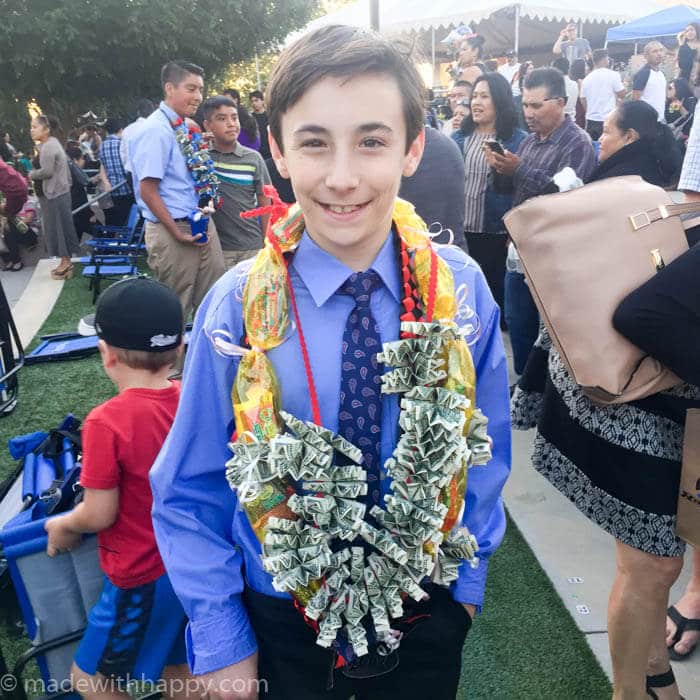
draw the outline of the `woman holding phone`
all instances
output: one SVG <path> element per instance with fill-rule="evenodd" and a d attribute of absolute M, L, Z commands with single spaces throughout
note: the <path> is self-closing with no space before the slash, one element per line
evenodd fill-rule
<path fill-rule="evenodd" d="M 691 22 L 686 27 L 678 36 L 678 42 L 679 46 L 677 55 L 678 77 L 690 80 L 693 66 L 698 57 L 698 51 L 700 48 L 700 23 Z"/>
<path fill-rule="evenodd" d="M 476 79 L 471 100 L 471 113 L 464 119 L 460 130 L 464 139 L 463 151 L 465 162 L 465 231 L 470 255 L 480 264 L 496 301 L 503 310 L 503 296 L 507 237 L 502 220 L 503 215 L 512 207 L 512 194 L 504 183 L 495 179 L 495 174 L 489 167 L 484 152 L 484 148 L 501 149 L 517 152 L 520 143 L 526 135 L 524 131 L 517 128 L 517 118 L 509 82 L 499 73 L 487 73 Z"/>

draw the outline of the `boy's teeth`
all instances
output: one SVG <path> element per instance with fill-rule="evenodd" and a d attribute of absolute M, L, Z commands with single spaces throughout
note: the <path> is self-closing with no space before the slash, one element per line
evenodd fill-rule
<path fill-rule="evenodd" d="M 351 212 L 355 210 L 360 207 L 355 205 L 343 206 L 329 205 L 329 209 L 335 213 L 339 213 L 339 214 Z"/>

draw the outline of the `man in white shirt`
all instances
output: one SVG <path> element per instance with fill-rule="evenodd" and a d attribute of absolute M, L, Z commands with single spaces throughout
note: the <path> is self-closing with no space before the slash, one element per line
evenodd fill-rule
<path fill-rule="evenodd" d="M 579 90 L 577 82 L 571 79 L 568 74 L 570 66 L 568 59 L 561 57 L 556 59 L 552 63 L 552 67 L 556 68 L 563 74 L 566 91 L 567 100 L 564 109 L 565 114 L 569 115 L 574 122 L 576 118 L 576 107 L 579 95 Z"/>
<path fill-rule="evenodd" d="M 659 121 L 665 122 L 665 111 L 667 84 L 666 78 L 661 69 L 665 53 L 665 47 L 658 41 L 651 41 L 644 48 L 644 53 L 647 63 L 634 77 L 632 99 L 645 101 L 657 110 Z"/>
<path fill-rule="evenodd" d="M 154 103 L 148 99 L 141 99 L 137 105 L 137 119 L 124 128 L 121 135 L 120 149 L 119 154 L 126 172 L 131 173 L 133 172 L 128 149 L 129 140 L 133 138 L 146 119 L 155 109 Z"/>
<path fill-rule="evenodd" d="M 597 141 L 601 136 L 605 119 L 616 108 L 618 101 L 624 97 L 625 89 L 619 74 L 609 68 L 609 59 L 607 49 L 598 49 L 593 52 L 594 70 L 583 80 L 581 92 L 581 99 L 586 111 L 586 129 L 593 141 Z"/>
<path fill-rule="evenodd" d="M 508 62 L 498 67 L 498 73 L 504 76 L 512 88 L 514 78 L 518 73 L 520 68 L 520 64 L 517 59 L 517 53 L 513 50 L 508 50 L 505 55 Z"/>

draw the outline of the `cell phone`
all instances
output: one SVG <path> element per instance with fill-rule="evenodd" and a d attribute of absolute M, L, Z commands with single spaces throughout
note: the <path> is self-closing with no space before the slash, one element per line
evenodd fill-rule
<path fill-rule="evenodd" d="M 500 155 L 504 155 L 505 153 L 503 148 L 501 144 L 497 141 L 493 141 L 489 140 L 490 141 L 485 141 L 485 145 L 489 148 L 494 152 Z"/>

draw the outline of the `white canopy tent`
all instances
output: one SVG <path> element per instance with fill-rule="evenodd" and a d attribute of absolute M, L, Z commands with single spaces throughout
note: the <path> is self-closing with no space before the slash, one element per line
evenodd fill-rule
<path fill-rule="evenodd" d="M 580 23 L 616 24 L 626 22 L 657 11 L 661 7 L 653 0 L 585 0 L 524 0 L 517 2 L 509 0 L 447 0 L 379 0 L 379 20 L 380 32 L 388 35 L 407 32 L 434 32 L 460 23 L 469 24 L 486 37 L 488 47 L 513 48 L 535 45 L 538 41 L 538 32 L 551 37 L 552 30 L 547 24 L 574 21 Z M 303 31 L 335 23 L 369 27 L 370 15 L 370 0 L 358 0 L 343 9 L 312 21 Z M 490 27 L 482 32 L 487 20 Z M 296 38 L 301 33 L 296 33 L 288 39 Z"/>

